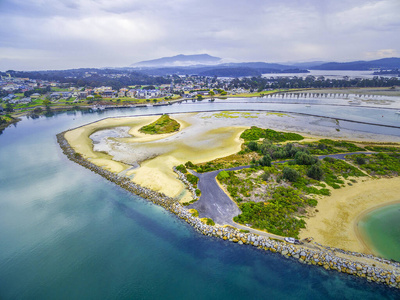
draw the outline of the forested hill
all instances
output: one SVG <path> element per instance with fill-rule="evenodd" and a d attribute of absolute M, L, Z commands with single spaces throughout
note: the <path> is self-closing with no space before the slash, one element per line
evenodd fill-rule
<path fill-rule="evenodd" d="M 369 61 L 357 61 L 341 63 L 335 62 L 324 63 L 324 64 L 317 66 L 310 67 L 310 69 L 315 70 L 368 70 L 377 68 L 382 69 L 393 69 L 400 68 L 400 58 L 386 58 L 382 59 Z"/>

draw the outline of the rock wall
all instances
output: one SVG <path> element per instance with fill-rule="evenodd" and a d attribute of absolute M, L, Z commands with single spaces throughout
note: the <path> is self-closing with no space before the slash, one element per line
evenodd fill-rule
<path fill-rule="evenodd" d="M 400 288 L 400 264 L 396 262 L 392 262 L 375 256 L 346 251 L 339 249 L 326 247 L 322 250 L 315 250 L 304 247 L 294 245 L 260 236 L 252 233 L 242 233 L 238 229 L 230 227 L 224 227 L 217 225 L 206 225 L 197 217 L 195 217 L 176 200 L 163 194 L 140 186 L 134 183 L 128 178 L 119 176 L 93 164 L 74 151 L 65 138 L 64 139 L 64 132 L 57 135 L 57 140 L 64 154 L 71 160 L 96 173 L 113 182 L 121 187 L 154 203 L 163 207 L 188 223 L 203 235 L 215 237 L 235 243 L 251 245 L 263 250 L 281 254 L 287 257 L 292 257 L 302 263 L 307 264 L 321 266 L 328 270 L 333 270 L 365 278 L 369 281 L 379 282 L 395 288 Z M 362 263 L 358 261 L 337 256 L 335 252 L 346 254 L 347 256 L 364 257 L 381 263 L 387 265 L 387 268 L 381 268 L 372 263 Z"/>

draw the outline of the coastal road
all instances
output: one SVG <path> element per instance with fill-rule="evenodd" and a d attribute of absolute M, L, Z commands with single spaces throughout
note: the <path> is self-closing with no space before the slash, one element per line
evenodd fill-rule
<path fill-rule="evenodd" d="M 201 191 L 201 196 L 199 200 L 187 207 L 195 209 L 199 212 L 199 218 L 211 218 L 216 223 L 222 225 L 229 225 L 265 236 L 282 239 L 281 237 L 261 231 L 250 228 L 233 222 L 233 218 L 241 213 L 240 209 L 237 205 L 223 190 L 218 184 L 215 177 L 223 170 L 229 171 L 245 169 L 252 166 L 240 166 L 238 167 L 228 168 L 205 173 L 197 173 L 191 170 L 191 173 L 199 178 L 198 187 Z M 322 159 L 326 157 L 330 157 L 343 160 L 345 156 L 359 154 L 371 154 L 375 152 L 350 152 L 352 153 L 335 154 L 318 156 L 318 159 Z M 288 161 L 281 161 L 273 163 L 283 163 Z"/>

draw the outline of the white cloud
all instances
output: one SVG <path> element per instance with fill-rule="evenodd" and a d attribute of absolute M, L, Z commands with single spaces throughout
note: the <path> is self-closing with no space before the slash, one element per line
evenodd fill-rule
<path fill-rule="evenodd" d="M 386 58 L 395 57 L 399 55 L 398 51 L 394 49 L 381 49 L 379 50 L 370 52 L 366 52 L 365 55 L 366 58 L 369 59 L 373 60 L 374 59 Z"/>

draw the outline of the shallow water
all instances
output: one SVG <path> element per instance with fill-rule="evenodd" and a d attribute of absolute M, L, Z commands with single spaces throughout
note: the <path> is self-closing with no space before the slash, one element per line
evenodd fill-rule
<path fill-rule="evenodd" d="M 367 213 L 358 223 L 358 227 L 367 244 L 379 254 L 386 258 L 400 261 L 400 203 L 396 204 L 388 205 Z"/>
<path fill-rule="evenodd" d="M 99 176 L 66 159 L 59 148 L 55 135 L 62 131 L 106 117 L 185 110 L 185 105 L 131 110 L 111 110 L 100 114 L 64 113 L 51 118 L 25 119 L 14 127 L 8 128 L 0 137 L 0 299 L 179 299 L 183 298 L 200 299 L 256 299 L 261 298 L 284 299 L 290 298 L 303 299 L 399 299 L 400 291 L 321 268 L 305 266 L 291 259 L 245 246 L 236 245 L 200 235 L 175 216 L 152 204 L 123 190 Z M 203 105 L 193 106 L 193 110 L 203 110 Z"/>

